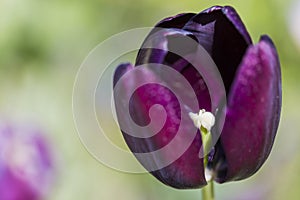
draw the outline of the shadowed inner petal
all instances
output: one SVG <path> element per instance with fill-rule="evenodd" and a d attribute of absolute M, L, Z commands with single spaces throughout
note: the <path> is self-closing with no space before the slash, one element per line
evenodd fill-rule
<path fill-rule="evenodd" d="M 178 14 L 178 15 L 166 18 L 159 22 L 146 38 L 143 45 L 142 46 L 148 41 L 150 37 L 158 31 L 160 31 L 162 27 L 163 28 L 181 29 L 195 14 L 193 13 L 185 13 L 181 14 Z M 141 48 L 138 53 L 138 55 L 136 59 L 136 65 L 139 65 L 147 63 L 161 63 L 165 62 L 163 61 L 168 52 L 168 51 L 163 49 L 161 45 L 157 46 L 155 45 L 156 48 L 148 49 L 150 48 Z"/>
<path fill-rule="evenodd" d="M 219 70 L 223 79 L 227 94 L 229 93 L 230 89 L 232 83 L 237 69 L 249 45 L 240 32 L 235 26 L 221 10 L 217 10 L 209 13 L 200 13 L 192 18 L 185 26 L 184 29 L 190 31 L 196 37 L 198 41 L 208 52 L 211 55 Z"/>
<path fill-rule="evenodd" d="M 217 9 L 210 12 L 203 12 L 196 15 L 188 14 L 184 14 L 165 19 L 157 25 L 157 27 L 168 28 L 169 34 L 162 35 L 158 44 L 159 48 L 164 47 L 164 49 L 142 49 L 140 51 L 137 58 L 137 65 L 148 63 L 161 63 L 169 66 L 185 74 L 186 79 L 190 82 L 191 85 L 202 85 L 203 78 L 196 70 L 191 69 L 194 68 L 191 64 L 183 61 L 181 66 L 177 64 L 184 59 L 183 57 L 171 52 L 180 52 L 180 54 L 191 54 L 195 49 L 195 45 L 178 43 L 178 38 L 183 37 L 189 37 L 201 44 L 212 57 L 218 68 L 222 76 L 227 94 L 230 92 L 230 88 L 234 78 L 237 69 L 249 44 L 249 41 L 245 39 L 248 31 L 240 32 L 241 27 L 236 26 L 243 26 L 243 22 L 232 22 L 230 16 L 235 12 L 226 12 L 222 9 Z M 176 28 L 182 28 L 182 33 Z M 178 34 L 172 34 L 176 30 Z M 203 107 L 200 103 L 199 107 Z M 153 34 L 152 31 L 149 35 Z"/>

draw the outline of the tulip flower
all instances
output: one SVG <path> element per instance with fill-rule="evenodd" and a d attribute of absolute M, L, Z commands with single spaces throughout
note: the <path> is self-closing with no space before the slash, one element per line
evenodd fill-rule
<path fill-rule="evenodd" d="M 211 180 L 221 183 L 246 179 L 256 173 L 269 156 L 275 137 L 279 123 L 281 108 L 281 76 L 279 60 L 275 46 L 268 36 L 263 35 L 257 44 L 253 44 L 248 32 L 236 11 L 230 6 L 215 6 L 197 14 L 191 13 L 186 13 L 167 18 L 159 22 L 155 27 L 164 29 L 163 35 L 153 30 L 145 40 L 144 44 L 148 42 L 157 44 L 152 48 L 141 47 L 137 57 L 135 66 L 129 63 L 120 64 L 114 73 L 114 88 L 123 77 L 122 87 L 115 92 L 115 97 L 117 116 L 125 141 L 130 149 L 145 168 L 161 182 L 175 188 L 183 189 L 188 188 L 200 188 L 206 185 Z M 209 54 L 219 70 L 225 86 L 227 103 L 224 110 L 226 116 L 224 126 L 216 143 L 205 158 L 198 156 L 205 139 L 205 133 L 214 134 L 212 127 L 217 126 L 218 118 L 211 109 L 212 102 L 210 98 L 210 92 L 204 79 L 205 74 L 199 74 L 191 64 L 169 50 L 174 47 L 174 38 L 188 37 L 200 44 Z M 187 105 L 180 105 L 174 93 L 162 85 L 154 84 L 155 81 L 164 82 L 164 78 L 172 79 L 172 77 L 159 75 L 159 70 L 152 70 L 148 68 L 140 68 L 143 65 L 152 63 L 166 65 L 181 74 L 190 85 L 195 92 L 200 110 L 190 110 Z M 168 145 L 175 138 L 180 123 L 186 115 L 190 120 L 181 124 L 183 133 L 189 138 L 189 132 L 197 126 L 198 131 L 189 147 L 178 159 L 164 167 L 153 171 L 152 165 L 156 165 L 174 154 L 176 147 L 168 151 L 158 152 L 146 159 L 136 156 L 140 153 L 154 152 Z M 136 132 L 132 126 L 130 120 L 141 126 L 146 126 L 153 120 L 165 119 L 163 126 L 159 129 L 154 127 Z M 129 103 L 129 117 L 122 109 L 122 96 L 128 96 L 131 95 Z M 151 114 L 151 107 L 158 104 L 165 109 L 165 115 L 159 115 Z M 190 48 L 188 54 L 192 55 L 194 49 L 192 45 L 182 44 L 178 48 Z M 153 82 L 136 88 L 134 83 L 146 81 Z M 138 75 L 130 76 L 131 71 L 141 69 Z M 151 35 L 156 33 L 160 35 L 151 41 Z M 184 137 L 179 137 L 177 145 L 184 141 Z M 211 173 L 209 177 L 205 175 L 208 168 Z M 185 97 L 185 89 L 179 92 Z M 152 134 L 151 130 L 156 130 L 158 134 Z M 133 90 L 133 94 L 126 94 Z M 122 95 L 118 95 L 121 91 Z"/>
<path fill-rule="evenodd" d="M 42 199 L 49 189 L 53 174 L 53 162 L 48 144 L 39 131 L 26 127 L 7 125 L 0 124 L 0 129 L 0 199 L 5 200 L 38 200 Z"/>

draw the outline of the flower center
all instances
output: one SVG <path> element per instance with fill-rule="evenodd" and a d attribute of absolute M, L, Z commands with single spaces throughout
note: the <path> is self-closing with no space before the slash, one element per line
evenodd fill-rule
<path fill-rule="evenodd" d="M 203 158 L 203 164 L 204 164 L 206 180 L 210 181 L 212 178 L 212 173 L 207 167 L 209 159 L 208 157 L 212 146 L 212 137 L 210 133 L 212 127 L 214 126 L 215 122 L 215 116 L 210 112 L 206 112 L 205 109 L 201 109 L 198 114 L 190 112 L 189 115 L 192 120 L 193 121 L 195 126 L 200 130 L 202 140 L 203 152 L 201 150 L 199 153 L 199 158 Z"/>
<path fill-rule="evenodd" d="M 202 131 L 204 129 L 205 129 L 204 132 L 210 132 L 211 129 L 215 123 L 215 119 L 214 115 L 210 112 L 206 112 L 205 109 L 201 109 L 198 114 L 190 112 L 189 115 L 190 117 L 193 121 L 195 126 Z"/>

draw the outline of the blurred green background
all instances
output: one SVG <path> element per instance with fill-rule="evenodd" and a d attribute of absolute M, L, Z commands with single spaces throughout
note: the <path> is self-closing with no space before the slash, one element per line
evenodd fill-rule
<path fill-rule="evenodd" d="M 292 0 L 287 1 L 283 0 L 213 1 L 192 0 L 188 1 L 160 0 L 88 0 L 84 1 L 74 0 L 54 0 L 50 1 L 30 0 L 0 0 L 0 115 L 1 119 L 6 120 L 35 122 L 43 127 L 57 154 L 57 178 L 49 195 L 48 200 L 116 199 L 120 198 L 124 200 L 157 200 L 164 199 L 180 200 L 185 199 L 192 200 L 201 199 L 201 190 L 175 190 L 164 185 L 148 174 L 137 175 L 122 173 L 108 168 L 100 164 L 85 150 L 78 137 L 72 117 L 72 90 L 75 77 L 80 65 L 89 52 L 99 43 L 112 35 L 132 28 L 152 26 L 161 19 L 182 12 L 197 12 L 214 5 L 231 5 L 235 7 L 246 25 L 254 42 L 258 41 L 260 35 L 266 33 L 271 36 L 278 49 L 282 67 L 283 85 L 283 104 L 281 121 L 279 131 L 271 155 L 263 167 L 255 176 L 243 181 L 216 185 L 216 197 L 223 200 L 278 199 L 299 199 L 300 172 L 300 127 L 299 118 L 300 108 L 299 103 L 300 95 L 299 91 L 300 65 L 300 1 Z"/>

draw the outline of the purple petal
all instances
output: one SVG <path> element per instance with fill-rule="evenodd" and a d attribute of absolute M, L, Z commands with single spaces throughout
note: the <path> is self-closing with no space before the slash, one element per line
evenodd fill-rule
<path fill-rule="evenodd" d="M 232 23 L 244 38 L 245 40 L 248 44 L 252 44 L 252 41 L 250 36 L 246 28 L 241 19 L 234 8 L 230 6 L 223 6 L 225 7 L 219 6 L 214 6 L 212 7 L 207 9 L 201 12 L 202 13 L 210 14 L 211 13 L 215 13 L 219 11 L 223 11 L 222 12 L 227 19 Z"/>
<path fill-rule="evenodd" d="M 252 41 L 250 36 L 246 28 L 241 19 L 234 8 L 230 6 L 224 6 L 222 10 L 223 13 L 234 26 L 240 33 L 243 37 L 247 44 L 252 44 Z"/>
<path fill-rule="evenodd" d="M 198 44 L 194 39 L 190 37 L 190 33 L 186 31 L 180 30 L 165 29 L 150 36 L 148 36 L 144 43 L 144 47 L 150 46 L 155 48 L 151 49 L 147 48 L 148 49 L 144 50 L 148 52 L 147 56 L 142 58 L 143 54 L 139 54 L 137 60 L 138 60 L 137 65 L 145 64 L 150 63 L 156 63 L 163 64 L 172 68 L 176 70 L 183 75 L 193 88 L 198 99 L 199 105 L 201 109 L 211 110 L 211 103 L 208 89 L 206 84 L 203 78 L 192 65 L 187 62 L 183 57 L 175 54 L 184 55 L 182 56 L 189 55 L 195 53 L 198 46 Z M 161 54 L 157 53 L 161 51 Z M 169 53 L 162 53 L 167 52 Z"/>
<path fill-rule="evenodd" d="M 161 81 L 159 76 L 151 70 L 145 69 L 141 70 L 142 74 L 138 76 L 124 76 L 132 72 L 134 68 L 131 64 L 123 64 L 118 67 L 115 73 L 114 82 L 116 108 L 119 124 L 121 123 L 128 130 L 134 131 L 130 124 L 129 117 L 137 124 L 141 126 L 145 126 L 151 122 L 149 115 L 151 109 L 154 105 L 159 104 L 164 108 L 166 115 L 166 120 L 162 127 L 158 131 L 154 136 L 153 134 L 154 128 L 143 129 L 139 134 L 141 136 L 151 136 L 142 138 L 134 137 L 128 132 L 124 131 L 124 127 L 120 126 L 125 140 L 130 149 L 134 153 L 146 153 L 155 151 L 165 147 L 171 143 L 177 135 L 179 125 L 183 119 L 181 117 L 181 112 L 184 112 L 183 116 L 188 116 L 189 110 L 179 103 L 174 93 L 167 88 L 161 85 L 153 83 L 144 85 L 133 91 L 136 83 L 142 80 L 151 80 L 157 82 Z M 177 146 L 168 151 L 163 151 L 159 156 L 147 158 L 146 160 L 136 155 L 141 164 L 154 175 L 157 179 L 166 184 L 176 188 L 197 188 L 206 185 L 206 181 L 204 177 L 203 160 L 198 156 L 201 145 L 201 138 L 198 131 L 196 137 L 191 139 L 191 144 L 181 156 L 170 164 L 157 170 L 151 171 L 153 164 L 156 168 L 161 161 L 173 156 L 181 147 L 185 142 L 186 138 L 189 138 L 191 133 L 196 130 L 190 118 L 186 124 L 182 125 L 184 135 L 178 138 Z M 126 116 L 122 107 L 127 105 L 124 104 L 122 97 L 129 94 L 130 98 L 129 108 L 130 116 Z M 116 91 L 117 83 L 122 78 L 121 89 Z M 151 118 L 161 120 L 162 117 L 154 114 Z M 124 94 L 120 95 L 123 91 Z M 140 67 L 135 68 L 139 69 Z"/>
<path fill-rule="evenodd" d="M 199 43 L 211 54 L 213 59 L 218 67 L 221 74 L 223 78 L 225 87 L 228 93 L 234 77 L 235 73 L 249 44 L 251 44 L 251 40 L 249 35 L 239 16 L 233 8 L 228 6 L 224 7 L 216 6 L 203 11 L 195 16 L 185 25 L 183 29 L 189 31 L 197 38 Z"/>
<path fill-rule="evenodd" d="M 9 170 L 5 170 L 1 176 L 0 183 L 0 199 L 7 200 L 36 200 L 40 199 L 39 195 L 37 193 L 29 184 L 22 180 L 18 178 Z"/>
<path fill-rule="evenodd" d="M 144 63 L 163 63 L 164 59 L 168 52 L 167 50 L 162 50 L 164 49 L 162 45 L 164 43 L 161 43 L 161 45 L 154 46 L 159 48 L 155 49 L 155 48 L 148 49 L 150 48 L 143 48 L 144 44 L 139 51 L 138 54 L 136 61 L 136 65 L 140 65 Z M 175 16 L 170 17 L 166 18 L 159 22 L 146 38 L 144 43 L 148 41 L 150 36 L 151 36 L 159 30 L 161 29 L 159 28 L 164 28 L 181 29 L 189 19 L 195 15 L 194 13 L 183 13 Z"/>
<path fill-rule="evenodd" d="M 224 152 L 225 162 L 217 164 L 216 171 L 218 172 L 217 181 L 222 182 L 244 179 L 252 175 L 260 168 L 267 158 L 271 150 L 278 127 L 281 107 L 281 80 L 280 67 L 276 50 L 268 36 L 264 36 L 258 44 L 249 48 L 239 68 L 231 90 L 229 95 L 226 119 L 225 125 L 221 135 L 221 144 Z M 218 169 L 218 166 L 226 166 L 226 170 Z"/>
<path fill-rule="evenodd" d="M 194 13 L 183 13 L 170 17 L 166 18 L 159 22 L 155 27 L 166 28 L 175 28 L 179 29 L 183 28 L 186 23 L 196 14 Z"/>
<path fill-rule="evenodd" d="M 0 124 L 0 153 L 1 151 L 0 160 L 0 199 L 15 200 L 35 200 L 40 199 L 48 192 L 53 176 L 53 160 L 50 154 L 49 147 L 47 141 L 35 130 L 26 126 L 16 126 Z"/>

